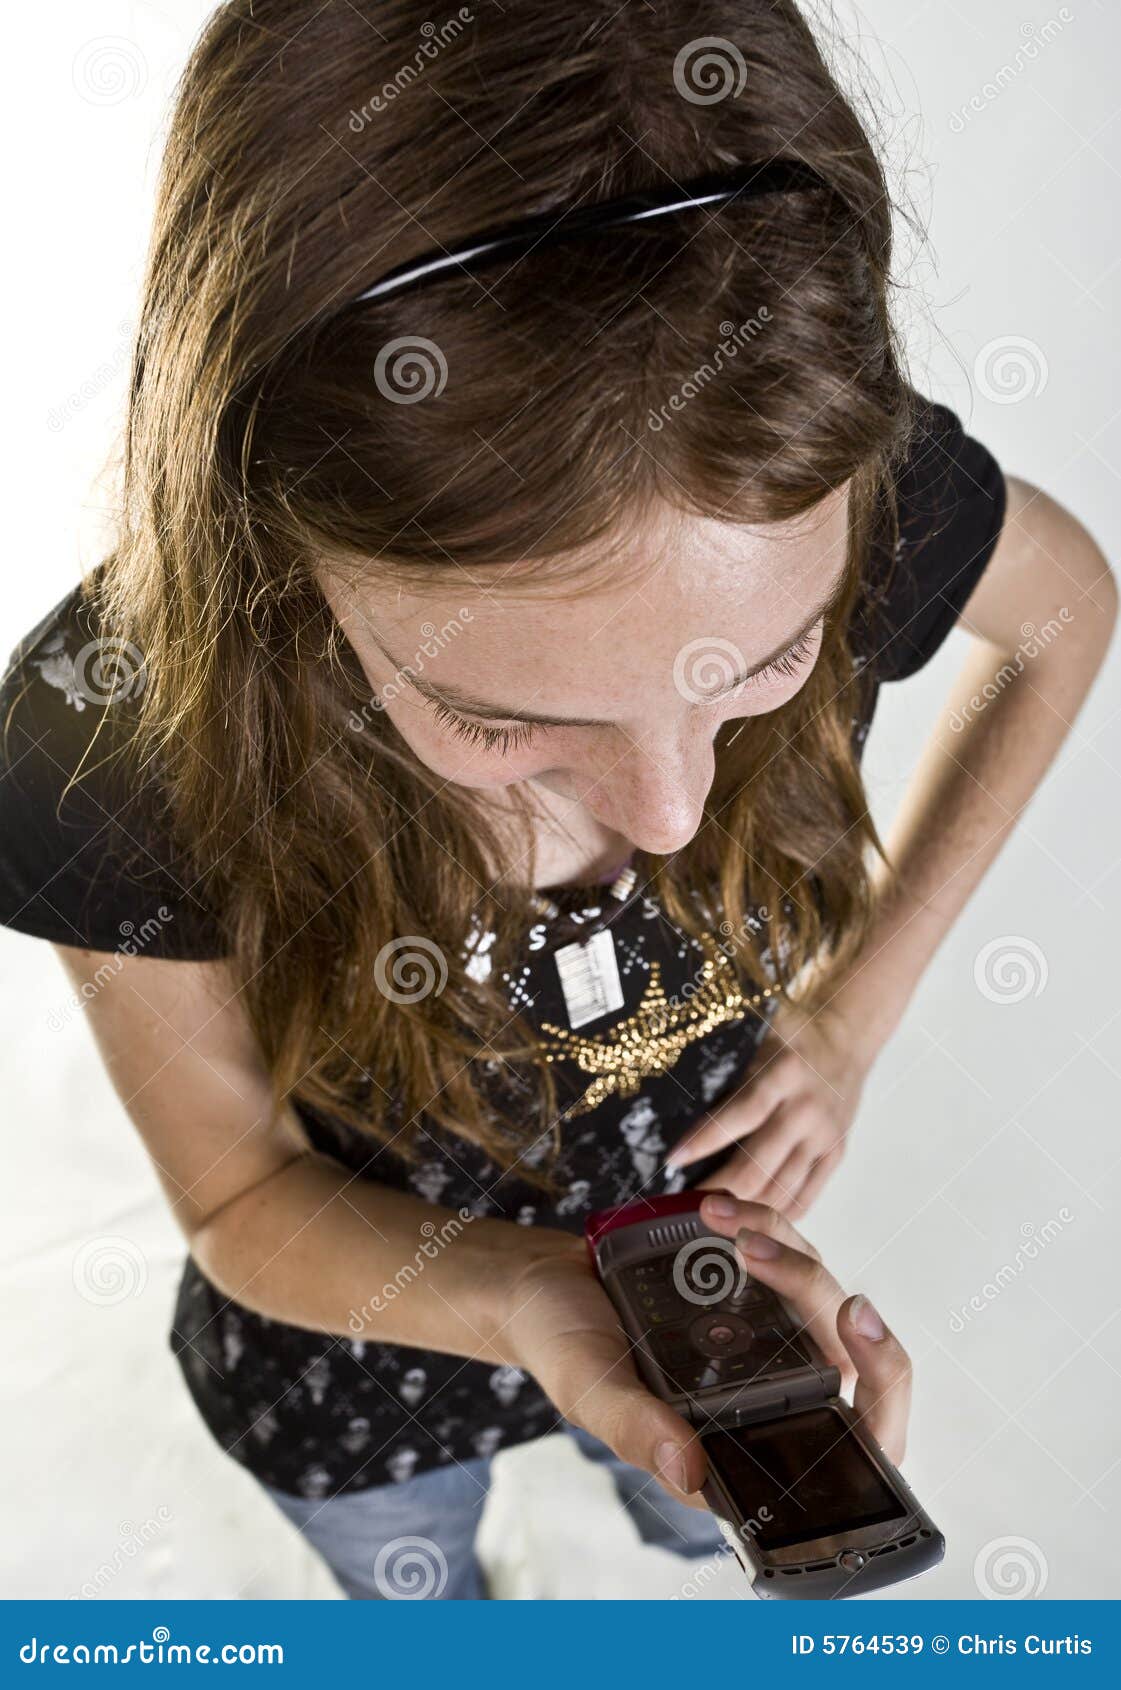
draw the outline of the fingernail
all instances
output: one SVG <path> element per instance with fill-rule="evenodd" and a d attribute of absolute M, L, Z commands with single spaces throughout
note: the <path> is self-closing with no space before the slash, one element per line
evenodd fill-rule
<path fill-rule="evenodd" d="M 756 1259 L 772 1259 L 778 1256 L 781 1247 L 773 1238 L 745 1227 L 737 1233 L 736 1244 L 745 1254 Z"/>
<path fill-rule="evenodd" d="M 667 1160 L 664 1165 L 664 1169 L 665 1175 L 669 1178 L 674 1178 L 681 1170 L 681 1164 Z"/>
<path fill-rule="evenodd" d="M 873 1341 L 881 1341 L 885 1336 L 885 1327 L 876 1310 L 865 1296 L 859 1294 L 852 1303 L 850 1313 L 851 1324 L 863 1336 Z"/>
<path fill-rule="evenodd" d="M 658 1472 L 677 1488 L 684 1491 L 686 1487 L 686 1476 L 684 1454 L 679 1445 L 669 1439 L 658 1445 L 655 1452 L 655 1462 Z"/>
<path fill-rule="evenodd" d="M 737 1214 L 738 1206 L 734 1199 L 725 1195 L 706 1196 L 703 1202 L 703 1207 L 712 1215 L 723 1218 L 728 1218 Z"/>

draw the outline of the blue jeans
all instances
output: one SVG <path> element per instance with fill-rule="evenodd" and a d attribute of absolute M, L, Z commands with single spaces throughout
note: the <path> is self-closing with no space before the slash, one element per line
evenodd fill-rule
<path fill-rule="evenodd" d="M 264 1486 L 276 1505 L 321 1555 L 347 1596 L 360 1599 L 429 1598 L 469 1600 L 487 1597 L 484 1577 L 475 1552 L 475 1540 L 490 1481 L 491 1460 L 489 1456 L 428 1471 L 400 1484 L 383 1485 L 317 1502 Z M 567 1429 L 586 1458 L 609 1469 L 618 1496 L 643 1541 L 688 1556 L 711 1555 L 725 1546 L 713 1515 L 675 1502 L 648 1473 L 619 1461 L 604 1443 L 578 1428 Z"/>

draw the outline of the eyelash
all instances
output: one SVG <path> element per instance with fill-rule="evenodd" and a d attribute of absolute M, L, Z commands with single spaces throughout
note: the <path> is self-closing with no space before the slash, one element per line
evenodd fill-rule
<path fill-rule="evenodd" d="M 513 729 L 498 728 L 469 721 L 458 715 L 439 700 L 430 700 L 434 715 L 459 737 L 488 751 L 501 750 L 504 754 L 520 748 L 533 739 L 537 730 L 535 724 L 520 724 Z"/>
<path fill-rule="evenodd" d="M 498 750 L 505 754 L 522 748 L 533 740 L 539 729 L 536 724 L 520 724 L 514 728 L 500 728 L 473 722 L 457 714 L 439 700 L 429 700 L 434 715 L 457 736 L 488 751 Z M 794 677 L 800 665 L 810 653 L 815 632 L 811 629 L 783 654 L 750 679 L 753 683 L 777 677 Z"/>

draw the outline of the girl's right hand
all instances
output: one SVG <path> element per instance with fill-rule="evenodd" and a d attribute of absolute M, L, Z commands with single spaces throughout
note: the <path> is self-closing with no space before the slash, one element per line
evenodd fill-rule
<path fill-rule="evenodd" d="M 698 1507 L 707 1467 L 698 1431 L 648 1390 L 637 1375 L 631 1345 L 607 1296 L 591 1268 L 582 1242 L 557 1237 L 557 1248 L 532 1260 L 510 1287 L 505 1339 L 511 1346 L 510 1361 L 530 1373 L 567 1419 L 600 1438 L 624 1461 L 651 1472 L 677 1500 Z M 906 1353 L 864 1297 L 847 1297 L 812 1247 L 783 1215 L 765 1206 L 713 1192 L 706 1196 L 700 1215 L 707 1227 L 733 1239 L 747 1272 L 783 1297 L 842 1375 L 844 1389 L 889 1458 L 898 1463 L 903 1456 L 910 1399 L 910 1364 Z"/>

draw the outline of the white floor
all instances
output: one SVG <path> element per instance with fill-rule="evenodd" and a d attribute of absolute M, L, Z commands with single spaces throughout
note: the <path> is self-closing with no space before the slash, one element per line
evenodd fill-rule
<path fill-rule="evenodd" d="M 1115 1296 L 1120 1155 L 1116 974 L 1121 808 L 1110 716 L 1118 708 L 1114 667 L 1020 833 L 937 961 L 899 1035 L 874 1072 L 847 1160 L 806 1227 L 850 1287 L 868 1291 L 916 1356 L 916 1404 L 908 1474 L 949 1540 L 944 1567 L 907 1591 L 931 1597 L 971 1597 L 1003 1578 L 1055 1597 L 1118 1595 L 1121 1582 L 1106 1526 L 1121 1505 L 1121 1325 Z M 333 1595 L 332 1581 L 248 1478 L 211 1444 L 181 1384 L 164 1338 L 181 1251 L 144 1156 L 107 1083 L 48 946 L 0 930 L 0 1006 L 8 1032 L 7 1179 L 0 1286 L 6 1324 L 0 1434 L 9 1453 L 2 1590 L 11 1596 L 297 1597 Z M 746 1587 L 731 1563 L 705 1570 L 639 1545 L 604 1475 L 587 1465 L 563 1437 L 503 1455 L 483 1531 L 496 1594 L 511 1597 L 743 1597 Z M 931 673 L 885 697 L 868 758 L 878 805 L 889 808 L 907 768 L 925 708 L 937 697 L 957 654 L 949 650 Z M 1037 948 L 1047 967 L 1045 988 L 1018 1001 L 991 1001 L 975 985 L 974 960 L 988 942 L 1006 937 Z M 114 1260 L 136 1293 L 119 1299 Z M 104 1300 L 89 1301 L 91 1274 Z"/>
<path fill-rule="evenodd" d="M 1004 1577 L 1027 1592 L 1059 1597 L 1119 1595 L 1115 1521 L 1121 1508 L 1121 1322 L 1117 1307 L 1121 901 L 1121 658 L 1116 655 L 1054 774 L 938 960 L 871 1081 L 848 1158 L 807 1228 L 840 1274 L 879 1303 L 916 1355 L 916 1404 L 908 1472 L 949 1540 L 945 1565 L 907 1593 L 972 1598 Z M 0 1306 L 5 1324 L 0 1410 L 7 1508 L 0 1587 L 6 1595 L 294 1597 L 332 1594 L 329 1579 L 247 1478 L 211 1444 L 183 1390 L 164 1340 L 181 1249 L 144 1158 L 103 1076 L 49 948 L 0 930 L 5 1182 L 0 1207 Z M 1082 8 L 1042 49 L 1016 57 L 1027 26 L 1019 1 L 845 0 L 824 7 L 866 51 L 889 113 L 881 129 L 929 235 L 904 299 L 917 380 L 952 404 L 1006 465 L 1070 503 L 1118 562 L 1118 230 L 1101 209 L 1116 200 L 1118 8 Z M 76 580 L 79 531 L 95 526 L 99 498 L 87 493 L 121 418 L 125 372 L 121 319 L 131 311 L 149 211 L 139 175 L 206 0 L 175 0 L 156 8 L 62 0 L 51 9 L 20 8 L 23 76 L 9 90 L 17 132 L 35 135 L 37 165 L 12 182 L 37 230 L 37 263 L 10 271 L 11 319 L 29 327 L 7 350 L 12 413 L 28 421 L 11 445 L 21 498 L 8 501 L 0 657 Z M 667 1596 L 681 1592 L 690 1568 L 631 1542 L 604 1480 L 559 1439 L 504 1456 L 484 1530 L 496 1591 L 508 1596 Z M 867 758 L 878 807 L 890 810 L 958 651 L 884 701 Z M 69 93 L 81 44 L 99 34 L 137 36 L 148 78 L 109 110 Z M 74 1290 L 75 1259 L 88 1276 L 90 1242 L 108 1237 L 147 1275 L 138 1294 L 96 1305 Z M 1015 405 L 977 391 L 983 351 L 1024 336 L 1037 353 L 1036 390 Z M 973 967 L 982 947 L 1006 939 L 1029 958 L 1039 992 L 998 1002 L 977 990 Z M 743 1595 L 732 1566 L 703 1583 L 701 1600 Z M 46 181 L 69 183 L 64 217 L 40 218 Z M 98 254 L 77 292 L 65 286 L 76 250 Z M 994 77 L 1014 58 L 1020 69 L 994 93 Z"/>

